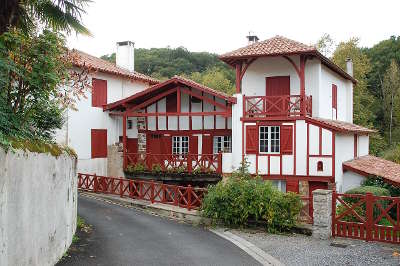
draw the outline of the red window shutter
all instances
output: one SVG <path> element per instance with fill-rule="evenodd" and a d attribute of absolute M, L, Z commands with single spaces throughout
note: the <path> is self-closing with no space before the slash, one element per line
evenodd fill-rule
<path fill-rule="evenodd" d="M 287 125 L 282 125 L 281 128 L 281 138 L 280 142 L 281 148 L 281 153 L 284 154 L 293 154 L 293 126 Z"/>
<path fill-rule="evenodd" d="M 253 154 L 257 153 L 258 149 L 258 127 L 254 125 L 252 125 L 246 127 L 246 154 Z"/>
<path fill-rule="evenodd" d="M 170 136 L 162 136 L 161 141 L 162 139 L 161 146 L 161 154 L 172 154 L 172 137 Z"/>
<path fill-rule="evenodd" d="M 202 154 L 212 154 L 213 152 L 213 141 L 212 136 L 207 136 L 203 135 L 202 140 Z"/>
<path fill-rule="evenodd" d="M 286 191 L 288 192 L 292 192 L 299 193 L 299 182 L 296 180 L 287 180 L 286 183 Z"/>
<path fill-rule="evenodd" d="M 107 104 L 107 80 L 95 79 L 94 77 L 92 80 L 92 106 L 95 107 L 101 107 L 106 104 Z"/>
<path fill-rule="evenodd" d="M 189 143 L 189 153 L 192 154 L 198 154 L 198 137 L 196 136 L 190 136 Z"/>
<path fill-rule="evenodd" d="M 106 158 L 107 156 L 107 130 L 105 129 L 91 129 L 91 157 L 94 158 Z"/>
<path fill-rule="evenodd" d="M 173 93 L 166 96 L 166 112 L 177 112 L 177 94 L 175 93 Z"/>
<path fill-rule="evenodd" d="M 332 84 L 332 108 L 338 109 L 337 108 L 337 86 L 334 84 Z"/>

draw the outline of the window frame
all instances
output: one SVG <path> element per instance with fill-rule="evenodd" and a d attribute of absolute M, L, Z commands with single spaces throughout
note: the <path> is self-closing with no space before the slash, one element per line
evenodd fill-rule
<path fill-rule="evenodd" d="M 281 138 L 281 133 L 280 126 L 278 125 L 261 125 L 263 126 L 259 126 L 258 139 L 258 150 L 260 154 L 280 154 L 281 152 L 281 142 L 280 144 Z M 262 141 L 266 142 L 266 151 L 262 151 L 261 147 L 261 143 Z M 272 151 L 273 146 L 278 148 L 278 151 Z M 264 129 L 262 133 L 262 127 L 263 129 L 267 128 L 267 132 L 265 132 L 265 130 Z M 272 134 L 274 134 L 275 138 L 272 138 Z M 272 128 L 275 128 L 274 132 L 273 132 Z M 265 134 L 266 134 L 267 138 L 264 138 Z M 278 138 L 276 138 L 276 134 L 278 134 Z M 275 131 L 277 128 L 279 130 Z M 262 135 L 263 134 L 263 138 L 261 137 Z M 273 143 L 274 140 L 274 145 Z"/>
<path fill-rule="evenodd" d="M 189 136 L 172 136 L 172 154 L 174 155 L 185 156 L 189 154 Z M 187 143 L 186 147 L 182 144 Z M 176 143 L 178 145 L 173 145 Z M 186 153 L 185 151 L 186 149 Z"/>
<path fill-rule="evenodd" d="M 231 136 L 227 135 L 219 135 L 217 136 L 213 136 L 213 154 L 218 154 L 219 152 L 226 153 L 231 153 L 232 151 L 232 140 Z M 225 144 L 227 143 L 228 145 L 228 151 L 225 151 L 226 147 Z M 220 146 L 221 146 L 221 150 L 218 151 L 219 147 Z M 217 144 L 217 148 L 216 146 Z"/>

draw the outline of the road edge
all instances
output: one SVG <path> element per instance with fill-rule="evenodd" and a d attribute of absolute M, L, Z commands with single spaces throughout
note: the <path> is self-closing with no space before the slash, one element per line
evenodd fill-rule
<path fill-rule="evenodd" d="M 229 241 L 244 251 L 252 257 L 263 265 L 283 266 L 284 264 L 253 244 L 242 238 L 228 231 L 228 230 L 224 228 L 221 228 L 217 229 L 210 229 L 208 230 L 219 236 Z"/>

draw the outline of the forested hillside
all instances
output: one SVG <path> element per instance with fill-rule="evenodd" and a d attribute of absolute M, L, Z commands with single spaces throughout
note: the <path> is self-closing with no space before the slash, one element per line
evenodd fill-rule
<path fill-rule="evenodd" d="M 316 44 L 319 50 L 344 69 L 347 58 L 352 58 L 354 66 L 354 75 L 358 82 L 354 89 L 354 123 L 376 129 L 379 132 L 371 137 L 370 153 L 382 156 L 400 163 L 400 72 L 399 68 L 400 60 L 400 37 L 394 37 L 380 42 L 370 48 L 360 47 L 358 38 L 353 38 L 349 40 L 340 42 L 336 45 L 329 35 L 325 34 Z M 174 49 L 170 48 L 158 48 L 146 49 L 140 48 L 135 50 L 135 69 L 140 72 L 162 80 L 169 78 L 175 75 L 183 75 L 203 84 L 228 93 L 233 93 L 235 76 L 233 70 L 218 59 L 217 55 L 205 52 L 191 52 L 182 47 Z M 102 58 L 115 62 L 115 54 L 103 56 Z"/>

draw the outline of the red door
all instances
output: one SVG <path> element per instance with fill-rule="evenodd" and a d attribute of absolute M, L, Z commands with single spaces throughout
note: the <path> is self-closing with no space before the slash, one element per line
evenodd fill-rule
<path fill-rule="evenodd" d="M 266 112 L 271 115 L 280 115 L 286 112 L 287 110 L 288 103 L 286 98 L 278 97 L 281 96 L 290 96 L 290 76 L 277 76 L 273 77 L 266 77 L 266 96 L 274 96 L 270 98 L 267 98 L 266 105 Z"/>

